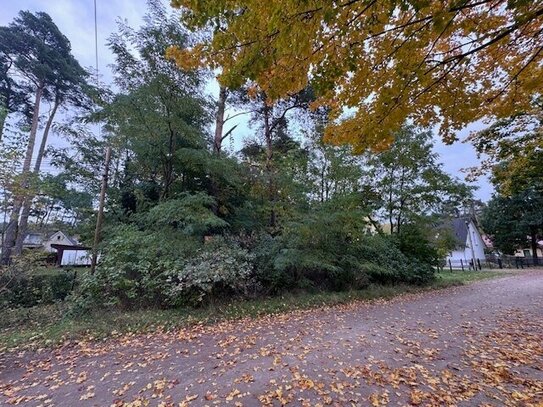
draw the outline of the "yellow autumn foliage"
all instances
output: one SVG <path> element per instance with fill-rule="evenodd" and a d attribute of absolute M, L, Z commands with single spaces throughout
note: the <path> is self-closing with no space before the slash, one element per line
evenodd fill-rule
<path fill-rule="evenodd" d="M 172 6 L 183 9 L 184 22 L 193 30 L 212 29 L 213 35 L 190 50 L 170 49 L 169 55 L 185 68 L 203 65 L 221 69 L 220 82 L 228 86 L 238 86 L 248 80 L 255 82 L 272 101 L 297 92 L 311 83 L 319 98 L 316 104 L 330 107 L 334 120 L 325 135 L 330 142 L 352 144 L 357 151 L 386 148 L 394 132 L 409 118 L 419 125 L 441 124 L 441 134 L 446 141 L 453 141 L 455 131 L 476 120 L 505 117 L 528 108 L 532 99 L 543 91 L 543 1 L 525 0 L 184 0 L 172 0 Z"/>

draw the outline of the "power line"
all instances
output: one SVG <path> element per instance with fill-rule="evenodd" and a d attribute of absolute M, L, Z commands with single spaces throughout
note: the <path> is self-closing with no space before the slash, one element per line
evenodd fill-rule
<path fill-rule="evenodd" d="M 98 34 L 97 13 L 97 0 L 94 0 L 94 18 L 95 40 L 95 53 L 96 75 L 96 87 L 99 88 L 99 67 L 98 60 L 99 62 L 98 55 Z M 99 122 L 97 126 L 98 137 L 100 140 L 101 134 L 101 127 Z"/>
<path fill-rule="evenodd" d="M 98 63 L 98 38 L 97 17 L 97 0 L 94 0 L 94 13 L 95 43 L 95 54 L 96 74 L 96 84 L 98 87 L 98 76 L 99 72 Z"/>

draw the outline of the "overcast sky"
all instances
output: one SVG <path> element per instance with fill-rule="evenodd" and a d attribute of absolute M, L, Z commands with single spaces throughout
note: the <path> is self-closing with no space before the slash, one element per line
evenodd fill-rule
<path fill-rule="evenodd" d="M 10 23 L 20 10 L 41 11 L 47 12 L 60 29 L 68 38 L 71 42 L 74 55 L 84 67 L 94 67 L 95 62 L 94 27 L 94 5 L 93 0 L 0 0 L 0 25 L 6 25 Z M 109 81 L 111 76 L 108 66 L 114 59 L 106 46 L 107 37 L 116 30 L 116 20 L 121 19 L 126 20 L 130 25 L 136 27 L 140 25 L 146 10 L 146 0 L 97 0 L 98 20 L 98 47 L 100 72 L 104 81 Z M 446 170 L 450 173 L 463 179 L 465 174 L 461 173 L 462 168 L 476 165 L 478 161 L 473 148 L 467 144 L 458 142 L 450 146 L 446 146 L 436 136 L 436 150 L 440 155 Z M 476 184 L 479 188 L 475 196 L 486 201 L 490 198 L 492 188 L 486 179 L 482 179 Z M 235 137 L 237 146 L 244 137 L 250 136 L 252 132 L 244 122 L 236 130 Z M 463 139 L 469 132 L 470 127 L 459 133 L 459 138 Z M 216 86 L 210 86 L 210 90 L 215 90 Z"/>

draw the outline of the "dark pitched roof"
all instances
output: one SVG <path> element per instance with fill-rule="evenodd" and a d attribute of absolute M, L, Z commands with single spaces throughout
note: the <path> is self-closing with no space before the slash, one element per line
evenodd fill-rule
<path fill-rule="evenodd" d="M 446 231 L 450 233 L 455 240 L 457 248 L 464 247 L 465 249 L 468 236 L 468 228 L 466 222 L 474 222 L 474 220 L 468 216 L 456 218 L 446 218 L 442 219 L 434 224 L 435 229 L 438 231 Z"/>
<path fill-rule="evenodd" d="M 465 245 L 468 234 L 468 228 L 465 222 L 469 222 L 471 220 L 468 218 L 456 218 L 452 220 L 451 224 L 452 228 L 452 231 L 459 245 Z"/>

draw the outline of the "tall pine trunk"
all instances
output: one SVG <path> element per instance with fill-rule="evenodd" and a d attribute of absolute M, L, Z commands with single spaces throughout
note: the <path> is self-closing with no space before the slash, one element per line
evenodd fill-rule
<path fill-rule="evenodd" d="M 27 232 L 28 222 L 31 206 L 35 194 L 27 194 L 26 198 L 25 198 L 19 222 L 18 232 L 15 245 L 14 254 L 17 255 L 21 254 L 23 247 L 23 242 Z M 41 164 L 47 144 L 48 136 L 57 110 L 59 105 L 59 100 L 56 98 L 45 127 L 39 149 L 34 168 L 34 174 L 36 178 L 39 176 Z"/>
<path fill-rule="evenodd" d="M 268 180 L 268 199 L 271 207 L 270 214 L 269 225 L 271 228 L 275 228 L 277 221 L 276 217 L 275 203 L 276 197 L 275 190 L 274 177 L 272 165 L 273 151 L 272 129 L 270 122 L 270 109 L 264 97 L 264 106 L 263 110 L 264 122 L 264 133 L 266 145 L 266 162 L 265 167 Z"/>
<path fill-rule="evenodd" d="M 31 163 L 39 121 L 39 113 L 41 100 L 44 89 L 44 84 L 40 83 L 36 89 L 31 126 L 25 158 L 23 165 L 21 181 L 14 194 L 14 202 L 8 225 L 6 229 L 2 251 L 2 264 L 8 264 L 11 262 L 12 250 L 15 245 L 18 233 L 18 226 L 21 209 L 23 205 L 29 184 Z"/>
<path fill-rule="evenodd" d="M 227 94 L 227 89 L 222 86 L 220 87 L 216 118 L 215 130 L 213 148 L 213 153 L 218 156 L 220 155 L 222 147 L 223 136 L 224 118 L 226 104 Z"/>
<path fill-rule="evenodd" d="M 224 125 L 225 121 L 224 117 L 225 113 L 227 95 L 227 91 L 226 87 L 222 86 L 220 87 L 217 111 L 215 117 L 216 120 L 215 125 L 215 130 L 213 144 L 213 156 L 219 157 L 221 153 L 223 138 Z M 215 199 L 212 209 L 215 215 L 219 215 L 220 186 L 214 176 L 211 181 L 210 190 L 211 194 Z"/>

